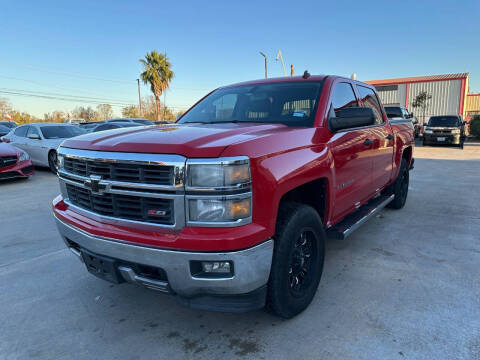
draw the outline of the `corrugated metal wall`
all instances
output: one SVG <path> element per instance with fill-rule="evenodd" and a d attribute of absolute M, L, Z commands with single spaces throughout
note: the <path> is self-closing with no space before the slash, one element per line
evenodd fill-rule
<path fill-rule="evenodd" d="M 381 100 L 384 105 L 397 105 L 404 106 L 405 102 L 406 86 L 406 84 L 398 84 L 398 90 L 377 91 Z"/>
<path fill-rule="evenodd" d="M 469 95 L 467 98 L 466 113 L 473 112 L 480 112 L 480 95 L 473 95 L 475 96 Z"/>
<path fill-rule="evenodd" d="M 412 83 L 409 85 L 408 106 L 407 105 L 408 110 L 413 112 L 418 117 L 423 115 L 420 108 L 413 108 L 411 105 L 415 98 L 420 92 L 425 91 L 433 97 L 429 100 L 426 112 L 427 116 L 438 115 L 458 115 L 461 92 L 461 80 L 449 80 L 447 81 L 421 82 L 417 83 Z"/>

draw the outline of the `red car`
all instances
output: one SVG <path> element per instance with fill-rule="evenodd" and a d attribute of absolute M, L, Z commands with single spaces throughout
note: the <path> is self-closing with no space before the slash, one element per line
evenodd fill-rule
<path fill-rule="evenodd" d="M 0 142 L 0 180 L 13 178 L 20 177 L 28 177 L 34 174 L 34 168 L 29 156 L 27 153 L 9 144 L 4 142 Z"/>
<path fill-rule="evenodd" d="M 84 262 L 88 271 L 101 278 L 116 283 L 129 282 L 172 295 L 186 305 L 205 309 L 237 312 L 267 307 L 280 317 L 289 318 L 303 311 L 313 299 L 319 284 L 324 263 L 326 237 L 343 239 L 386 206 L 399 210 L 406 203 L 409 184 L 409 170 L 413 168 L 414 135 L 412 121 L 390 123 L 373 86 L 354 80 L 337 76 L 310 76 L 306 72 L 303 77 L 265 79 L 227 86 L 213 91 L 197 103 L 173 125 L 118 129 L 84 135 L 65 140 L 58 150 L 58 172 L 61 195 L 54 200 L 53 209 L 58 228 L 67 247 Z"/>

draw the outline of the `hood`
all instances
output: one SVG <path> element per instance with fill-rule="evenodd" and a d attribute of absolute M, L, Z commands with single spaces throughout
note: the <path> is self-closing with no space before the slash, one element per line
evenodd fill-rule
<path fill-rule="evenodd" d="M 123 128 L 88 134 L 65 140 L 61 146 L 65 147 L 88 150 L 120 152 L 175 154 L 191 157 L 218 157 L 226 147 L 235 143 L 241 142 L 278 132 L 288 131 L 288 127 L 281 124 L 239 123 L 209 124 L 192 123 L 192 124 L 177 124 L 166 126 L 149 126 L 137 128 Z"/>
<path fill-rule="evenodd" d="M 21 153 L 22 151 L 15 147 L 9 144 L 4 142 L 0 142 L 0 156 L 15 156 Z"/>

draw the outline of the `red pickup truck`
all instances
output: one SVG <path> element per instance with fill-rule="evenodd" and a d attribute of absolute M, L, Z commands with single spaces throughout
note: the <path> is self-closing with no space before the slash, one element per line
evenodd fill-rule
<path fill-rule="evenodd" d="M 84 135 L 64 141 L 58 151 L 60 189 L 62 194 L 53 201 L 53 210 L 60 233 L 68 247 L 95 276 L 116 283 L 129 282 L 172 295 L 186 305 L 204 309 L 239 312 L 265 307 L 282 318 L 290 318 L 304 310 L 310 303 L 317 289 L 323 269 L 325 242 L 328 237 L 342 239 L 384 207 L 403 208 L 407 197 L 414 142 L 412 122 L 390 124 L 374 88 L 368 84 L 337 76 L 311 76 L 306 72 L 303 77 L 295 77 L 252 81 L 219 88 L 206 95 L 172 125 L 119 129 Z"/>

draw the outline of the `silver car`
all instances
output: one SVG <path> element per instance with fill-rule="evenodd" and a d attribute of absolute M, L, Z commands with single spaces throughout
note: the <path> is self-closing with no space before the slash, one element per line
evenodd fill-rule
<path fill-rule="evenodd" d="M 29 154 L 34 165 L 41 166 L 46 166 L 50 168 L 52 172 L 57 173 L 57 149 L 64 139 L 74 137 L 85 133 L 85 131 L 77 126 L 68 124 L 54 123 L 32 123 L 16 127 L 2 139 L 23 150 Z"/>

